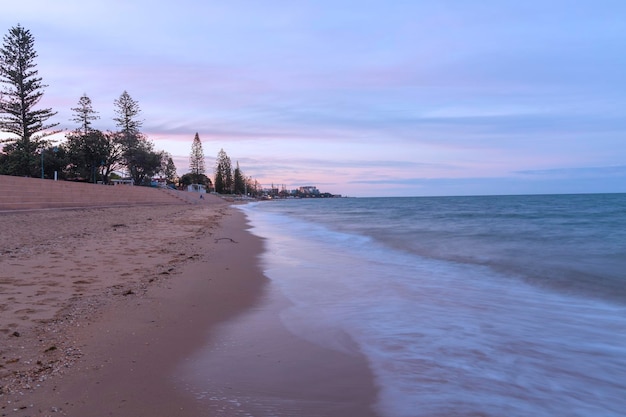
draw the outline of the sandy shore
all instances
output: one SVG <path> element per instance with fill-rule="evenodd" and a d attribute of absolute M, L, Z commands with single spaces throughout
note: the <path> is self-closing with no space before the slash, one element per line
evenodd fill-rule
<path fill-rule="evenodd" d="M 376 392 L 363 357 L 325 350 L 295 338 L 282 327 L 277 314 L 285 300 L 274 294 L 256 262 L 263 243 L 245 230 L 245 216 L 216 197 L 199 206 L 139 207 L 64 211 L 60 210 L 0 214 L 0 390 L 0 416 L 204 416 L 275 415 L 322 416 L 370 415 Z"/>

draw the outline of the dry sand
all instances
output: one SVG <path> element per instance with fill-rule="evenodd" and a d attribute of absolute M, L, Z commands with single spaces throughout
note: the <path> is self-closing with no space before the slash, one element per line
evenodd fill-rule
<path fill-rule="evenodd" d="M 246 231 L 244 215 L 216 197 L 194 206 L 138 207 L 1 213 L 0 221 L 0 416 L 211 416 L 268 415 L 291 416 L 368 416 L 376 394 L 367 365 L 360 355 L 328 351 L 293 337 L 280 324 L 276 311 L 284 301 L 268 295 L 269 286 L 257 263 L 263 242 Z M 218 335 L 227 328 L 243 336 L 217 365 L 214 357 L 205 353 L 210 346 L 223 344 Z M 222 395 L 224 390 L 235 392 L 239 398 L 257 398 L 249 404 L 233 404 L 232 395 Z M 213 381 L 205 391 L 198 385 L 208 376 Z M 255 329 L 246 328 L 252 316 Z"/>

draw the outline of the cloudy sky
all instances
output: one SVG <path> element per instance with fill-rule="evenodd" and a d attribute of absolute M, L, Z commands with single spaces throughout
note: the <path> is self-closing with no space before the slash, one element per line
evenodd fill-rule
<path fill-rule="evenodd" d="M 320 190 L 354 196 L 401 196 L 604 192 L 626 192 L 626 2 L 622 0 L 256 0 L 105 0 L 33 0 L 5 2 L 0 13 L 0 33 L 19 23 L 34 34 L 39 74 L 48 86 L 42 104 L 57 111 L 56 121 L 65 129 L 73 129 L 71 110 L 85 92 L 102 118 L 94 126 L 114 130 L 113 101 L 126 89 L 142 108 L 143 130 L 158 148 L 173 154 L 180 175 L 187 172 L 193 134 L 199 132 L 210 172 L 220 147 L 249 175 L 265 185 L 317 185 Z"/>

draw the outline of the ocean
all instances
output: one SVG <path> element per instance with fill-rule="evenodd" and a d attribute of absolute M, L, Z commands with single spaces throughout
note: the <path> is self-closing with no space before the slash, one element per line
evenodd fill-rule
<path fill-rule="evenodd" d="M 319 346 L 346 352 L 355 346 L 366 357 L 380 392 L 375 409 L 383 417 L 456 416 L 626 416 L 626 194 L 463 197 L 302 199 L 253 203 L 239 207 L 247 214 L 254 234 L 264 238 L 266 250 L 262 258 L 262 268 L 273 285 L 292 302 L 279 315 L 288 331 Z"/>

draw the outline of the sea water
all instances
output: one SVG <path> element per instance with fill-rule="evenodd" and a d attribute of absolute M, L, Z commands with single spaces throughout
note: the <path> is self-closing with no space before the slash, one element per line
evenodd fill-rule
<path fill-rule="evenodd" d="M 261 262 L 268 278 L 293 303 L 280 314 L 285 327 L 298 336 L 327 348 L 349 351 L 346 334 L 367 359 L 380 391 L 375 409 L 384 417 L 455 416 L 626 416 L 626 194 L 600 195 L 323 199 L 285 200 L 250 204 L 242 207 L 251 222 L 253 233 L 265 238 L 266 250 Z"/>

